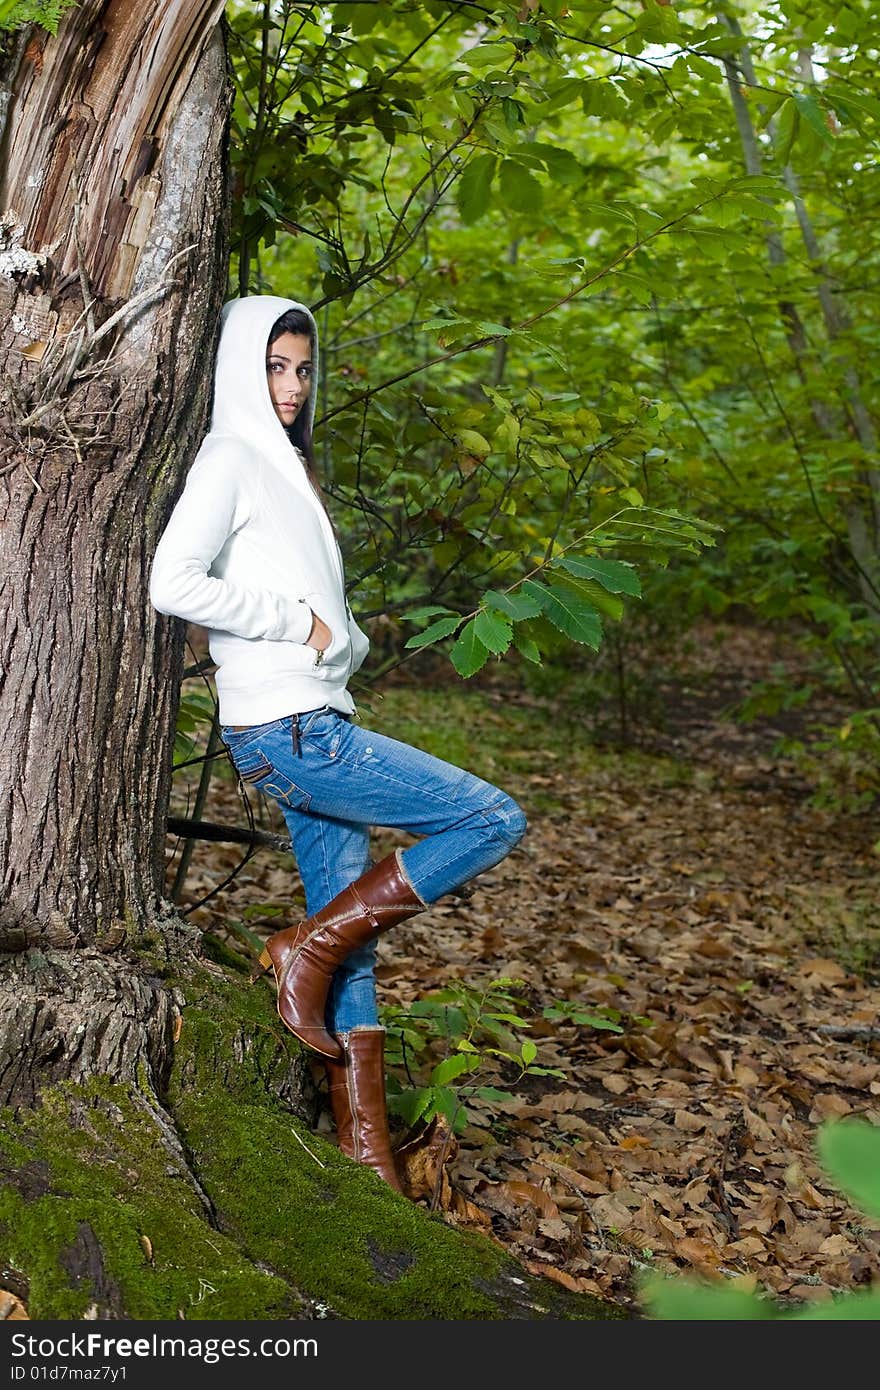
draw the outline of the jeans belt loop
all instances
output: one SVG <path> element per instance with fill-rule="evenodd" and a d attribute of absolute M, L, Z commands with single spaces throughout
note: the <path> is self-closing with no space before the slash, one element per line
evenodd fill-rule
<path fill-rule="evenodd" d="M 292 747 L 293 753 L 298 756 L 302 757 L 301 741 L 299 731 L 299 714 L 293 714 L 291 721 Z"/>

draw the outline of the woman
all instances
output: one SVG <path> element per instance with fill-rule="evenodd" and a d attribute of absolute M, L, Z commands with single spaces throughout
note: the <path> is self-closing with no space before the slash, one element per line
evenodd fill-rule
<path fill-rule="evenodd" d="M 210 426 L 155 553 L 149 592 L 155 609 L 207 627 L 219 702 L 221 733 L 241 780 L 279 803 L 305 889 L 307 918 L 269 937 L 257 972 L 273 968 L 279 1015 L 289 1031 L 324 1058 L 341 1149 L 399 1189 L 391 1151 L 385 1103 L 384 1032 L 378 1021 L 375 981 L 376 938 L 506 856 L 527 829 L 523 810 L 498 787 L 420 750 L 361 727 L 348 684 L 370 647 L 347 604 L 342 556 L 315 477 L 312 443 L 318 361 L 318 333 L 313 315 L 304 304 L 274 296 L 253 296 L 224 304 Z M 370 865 L 369 826 L 397 827 L 422 838 Z"/>

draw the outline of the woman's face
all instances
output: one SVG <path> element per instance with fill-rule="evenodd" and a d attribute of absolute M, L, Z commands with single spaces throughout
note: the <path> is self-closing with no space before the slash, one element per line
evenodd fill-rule
<path fill-rule="evenodd" d="M 308 335 L 285 332 L 268 346 L 266 358 L 267 381 L 275 413 L 284 426 L 290 426 L 307 403 L 311 386 L 312 365 L 310 340 Z"/>

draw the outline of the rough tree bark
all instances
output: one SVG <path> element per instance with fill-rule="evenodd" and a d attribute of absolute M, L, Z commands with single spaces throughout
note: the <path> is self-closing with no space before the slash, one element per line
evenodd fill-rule
<path fill-rule="evenodd" d="M 0 636 L 5 664 L 0 700 L 0 774 L 7 810 L 0 851 L 0 947 L 113 945 L 153 921 L 162 887 L 164 821 L 169 791 L 168 742 L 179 694 L 168 673 L 179 668 L 181 625 L 160 621 L 143 599 L 150 558 L 186 461 L 205 419 L 212 340 L 226 284 L 225 128 L 230 107 L 218 0 L 199 0 L 142 8 L 111 0 L 91 0 L 69 12 L 55 40 L 36 28 L 19 34 L 0 76 L 10 90 L 0 211 L 17 219 L 16 243 L 27 253 L 54 248 L 35 269 L 0 280 L 4 439 L 0 542 Z M 101 323 L 151 288 L 151 298 L 101 338 Z M 78 343 L 78 366 L 65 381 Z M 171 257 L 191 247 L 166 274 Z"/>
<path fill-rule="evenodd" d="M 3 383 L 2 490 L 0 494 L 0 636 L 4 657 L 0 704 L 0 782 L 5 812 L 0 849 L 0 949 L 34 947 L 111 952 L 154 926 L 161 903 L 165 824 L 170 778 L 168 749 L 179 697 L 180 625 L 159 621 L 144 598 L 149 563 L 170 499 L 204 422 L 209 376 L 198 367 L 209 358 L 227 270 L 226 129 L 230 104 L 218 0 L 193 0 L 144 10 L 113 0 L 92 0 L 67 13 L 56 39 L 31 26 L 7 42 L 0 78 L 7 93 L 0 205 L 6 231 L 7 273 L 0 281 L 0 355 Z M 111 1054 L 121 1076 L 166 1055 L 169 1010 L 122 958 L 109 986 L 107 966 L 90 980 L 86 961 L 67 963 L 66 978 L 80 970 L 95 1027 L 65 1035 L 61 1012 L 48 1023 L 42 995 L 15 972 L 4 971 L 0 1043 L 18 1094 L 38 1088 L 43 1045 L 21 1052 L 18 1041 L 52 1028 L 53 1073 L 103 1072 Z M 138 1028 L 119 1028 L 122 1013 L 140 1021 Z M 26 1082 L 26 1057 L 38 1071 Z"/>

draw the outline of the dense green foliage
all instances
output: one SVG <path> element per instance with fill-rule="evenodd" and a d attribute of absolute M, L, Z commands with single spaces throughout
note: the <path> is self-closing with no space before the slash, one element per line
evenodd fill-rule
<path fill-rule="evenodd" d="M 527 982 L 500 976 L 474 987 L 460 982 L 422 996 L 407 1007 L 389 1005 L 381 1009 L 381 1020 L 387 1031 L 386 1058 L 391 1069 L 389 1079 L 389 1110 L 410 1126 L 427 1123 L 440 1113 L 446 1117 L 454 1134 L 463 1132 L 469 1122 L 468 1101 L 474 1098 L 503 1114 L 506 1105 L 517 1100 L 515 1089 L 524 1077 L 550 1076 L 565 1081 L 566 1072 L 541 1065 L 538 1044 L 523 1035 L 532 1025 L 527 1004 L 518 992 Z M 561 999 L 543 1008 L 541 1018 L 621 1034 L 621 1011 L 607 1007 L 587 1008 Z M 498 1059 L 507 1064 L 509 1079 L 504 1089 L 488 1082 L 487 1073 Z M 631 1022 L 651 1026 L 648 1017 L 635 1016 Z"/>
<path fill-rule="evenodd" d="M 511 3 L 257 4 L 230 4 L 230 46 L 238 85 L 233 124 L 235 292 L 278 292 L 304 299 L 318 312 L 324 357 L 317 431 L 319 463 L 343 525 L 359 611 L 391 619 L 390 661 L 404 644 L 443 643 L 463 677 L 495 658 L 599 665 L 610 629 L 661 623 L 673 638 L 694 617 L 742 608 L 799 633 L 815 655 L 816 683 L 845 691 L 852 715 L 810 754 L 816 786 L 858 808 L 876 797 L 880 476 L 876 467 L 873 290 L 876 206 L 869 179 L 878 121 L 869 5 L 711 5 Z M 755 711 L 811 700 L 772 672 L 750 705 Z"/>

